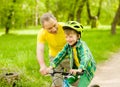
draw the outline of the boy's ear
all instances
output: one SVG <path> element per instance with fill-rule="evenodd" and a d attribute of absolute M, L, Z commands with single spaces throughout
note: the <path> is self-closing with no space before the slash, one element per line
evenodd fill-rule
<path fill-rule="evenodd" d="M 78 36 L 76 37 L 81 38 L 81 35 L 79 34 L 76 35 Z"/>

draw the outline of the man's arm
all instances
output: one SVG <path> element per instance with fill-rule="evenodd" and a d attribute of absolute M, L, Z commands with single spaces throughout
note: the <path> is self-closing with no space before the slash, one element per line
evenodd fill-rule
<path fill-rule="evenodd" d="M 41 74 L 45 75 L 47 73 L 46 69 L 47 71 L 46 63 L 45 65 L 44 58 L 44 44 L 40 43 L 38 43 L 37 46 L 37 56 L 38 62 L 40 66 L 40 70 Z"/>

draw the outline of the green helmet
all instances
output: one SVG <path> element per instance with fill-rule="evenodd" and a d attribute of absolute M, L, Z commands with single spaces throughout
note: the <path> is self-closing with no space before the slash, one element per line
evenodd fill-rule
<path fill-rule="evenodd" d="M 63 25 L 63 29 L 72 29 L 78 32 L 79 33 L 81 33 L 83 30 L 83 26 L 79 23 L 76 21 L 69 21 L 64 24 L 66 25 Z"/>

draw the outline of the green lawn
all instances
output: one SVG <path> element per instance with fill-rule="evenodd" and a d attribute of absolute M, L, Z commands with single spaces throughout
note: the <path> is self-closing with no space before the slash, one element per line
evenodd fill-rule
<path fill-rule="evenodd" d="M 18 82 L 17 83 L 17 87 L 43 87 L 44 84 L 44 87 L 50 87 L 48 86 L 50 79 L 50 78 L 46 76 L 41 76 L 39 72 L 39 67 L 36 56 L 36 30 L 33 34 L 33 31 L 29 30 L 29 34 L 23 33 L 25 34 L 21 34 L 22 31 L 19 31 L 12 32 L 12 34 L 5 35 L 1 35 L 0 38 L 0 75 L 5 73 L 8 72 L 16 72 L 19 74 L 20 78 Z M 86 30 L 83 32 L 82 39 L 83 40 L 86 42 L 92 52 L 95 59 L 97 63 L 100 63 L 106 60 L 111 56 L 111 52 L 117 52 L 120 48 L 120 29 L 117 29 L 117 34 L 113 36 L 113 35 L 110 34 L 110 30 L 108 29 L 104 30 Z M 46 46 L 45 54 L 47 65 L 49 65 L 48 60 L 48 55 L 47 57 L 48 52 L 48 48 Z M 4 82 L 0 81 L 0 85 L 3 87 L 8 87 L 9 84 L 5 84 Z M 27 29 L 26 31 L 24 30 L 23 32 L 27 32 Z M 17 32 L 17 34 L 15 33 Z"/>

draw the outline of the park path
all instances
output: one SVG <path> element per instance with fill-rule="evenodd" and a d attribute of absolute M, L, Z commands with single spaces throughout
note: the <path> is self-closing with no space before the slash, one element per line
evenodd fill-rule
<path fill-rule="evenodd" d="M 120 51 L 117 53 L 113 53 L 113 54 L 109 60 L 102 64 L 100 64 L 97 66 L 97 70 L 96 71 L 95 76 L 92 81 L 90 85 L 90 86 L 94 84 L 99 84 L 100 87 L 120 87 Z"/>

